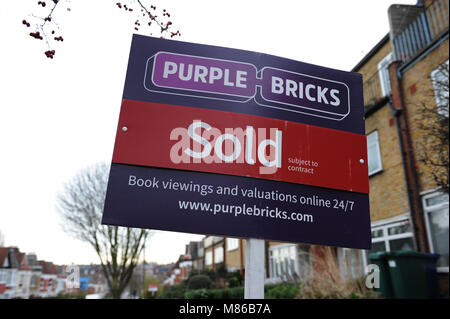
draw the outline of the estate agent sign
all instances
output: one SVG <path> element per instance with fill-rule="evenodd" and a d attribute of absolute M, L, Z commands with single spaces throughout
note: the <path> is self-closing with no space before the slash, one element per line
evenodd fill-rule
<path fill-rule="evenodd" d="M 327 68 L 254 52 L 134 35 L 132 43 L 102 222 L 106 224 L 206 234 L 265 239 L 367 249 L 371 247 L 368 193 L 368 172 L 361 75 Z"/>

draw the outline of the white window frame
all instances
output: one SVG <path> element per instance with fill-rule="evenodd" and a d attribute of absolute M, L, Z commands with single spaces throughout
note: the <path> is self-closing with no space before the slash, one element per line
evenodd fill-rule
<path fill-rule="evenodd" d="M 434 211 L 439 210 L 445 208 L 449 209 L 449 201 L 430 206 L 427 205 L 427 200 L 431 198 L 439 196 L 444 195 L 442 192 L 438 191 L 422 196 L 423 209 L 424 207 L 425 221 L 426 227 L 428 240 L 431 253 L 435 253 L 433 240 L 431 234 L 431 230 L 429 218 L 429 215 L 433 213 Z M 437 267 L 437 271 L 440 272 L 447 273 L 449 272 L 449 268 L 448 266 L 446 267 Z"/>
<path fill-rule="evenodd" d="M 403 214 L 403 215 L 392 218 L 379 221 L 372 223 L 371 228 L 371 232 L 382 229 L 383 236 L 373 239 L 372 240 L 372 244 L 381 242 L 385 242 L 386 251 L 391 251 L 390 245 L 390 241 L 392 240 L 408 238 L 412 238 L 414 247 L 415 246 L 414 235 L 413 230 L 405 233 L 393 235 L 388 235 L 388 228 L 399 226 L 406 224 L 410 224 L 412 229 L 412 224 L 411 220 L 407 214 Z M 365 271 L 367 270 L 368 260 L 368 256 L 369 250 L 363 250 L 363 259 Z M 416 247 L 413 248 L 416 249 Z"/>
<path fill-rule="evenodd" d="M 352 270 L 350 274 L 349 272 L 347 260 L 348 260 L 348 255 L 352 253 L 359 253 L 360 260 L 362 261 L 361 268 L 362 266 L 361 272 L 361 276 L 365 275 L 367 264 L 367 260 L 365 256 L 364 250 L 358 249 L 345 248 L 341 247 L 342 248 L 338 248 L 337 252 L 338 256 L 338 266 L 339 264 L 341 278 L 344 280 L 349 279 L 356 279 L 358 278 Z"/>
<path fill-rule="evenodd" d="M 278 258 L 281 258 L 280 254 L 282 249 L 294 247 L 294 270 L 295 274 L 299 275 L 299 269 L 298 250 L 296 245 L 294 244 L 280 244 L 278 245 L 270 246 L 269 249 L 269 256 L 270 270 L 269 274 L 270 278 L 275 279 L 281 278 L 286 275 L 285 274 L 281 274 L 281 276 L 278 276 L 275 271 L 274 266 L 275 263 L 272 263 L 274 251 L 277 251 Z M 292 274 L 291 274 L 289 269 L 288 274 L 290 275 L 294 275 Z M 278 266 L 281 263 L 277 263 Z M 278 271 L 281 273 L 281 270 Z"/>
<path fill-rule="evenodd" d="M 367 135 L 367 144 L 368 164 L 370 160 L 369 155 L 369 148 L 375 145 L 376 147 L 376 154 L 378 161 L 379 164 L 375 170 L 371 171 L 368 172 L 369 176 L 371 176 L 383 170 L 382 159 L 380 147 L 378 131 L 376 130 Z M 373 161 L 373 157 L 371 157 L 372 159 Z M 368 169 L 370 166 L 368 165 Z"/>
<path fill-rule="evenodd" d="M 239 248 L 239 239 L 235 238 L 228 238 L 226 239 L 227 251 L 231 251 L 236 250 Z"/>
<path fill-rule="evenodd" d="M 371 231 L 380 230 L 384 231 L 383 232 L 383 236 L 378 238 L 372 239 L 372 243 L 385 242 L 386 247 L 386 251 L 391 251 L 390 242 L 392 240 L 408 238 L 412 238 L 414 243 L 414 235 L 413 231 L 408 232 L 400 234 L 393 235 L 389 235 L 388 232 L 388 228 L 405 225 L 406 224 L 410 224 L 412 228 L 412 225 L 409 219 L 406 219 L 401 221 L 390 223 L 385 224 L 381 226 L 373 227 L 372 226 Z"/>
<path fill-rule="evenodd" d="M 383 58 L 378 64 L 378 70 L 381 89 L 382 93 L 381 91 L 383 97 L 392 95 L 391 94 L 391 89 L 389 75 L 389 71 L 388 69 L 389 65 L 393 60 L 393 53 L 391 52 Z"/>
<path fill-rule="evenodd" d="M 300 277 L 300 281 L 309 279 L 313 274 L 314 269 L 313 268 L 313 258 L 310 250 L 311 246 L 303 245 L 296 245 L 296 261 L 297 273 Z M 303 257 L 307 255 L 308 263 L 303 263 Z M 306 252 L 303 250 L 301 246 L 308 247 L 308 251 Z M 301 269 L 302 267 L 303 266 L 307 267 L 307 269 Z"/>
<path fill-rule="evenodd" d="M 437 107 L 443 105 L 444 103 L 445 102 L 441 100 L 441 92 L 438 90 L 440 89 L 436 84 L 436 82 L 439 82 L 437 78 L 439 73 L 438 73 L 441 67 L 446 65 L 448 71 L 449 67 L 449 60 L 448 60 L 445 62 L 439 67 L 432 71 L 430 76 L 432 81 L 435 97 L 435 99 Z M 449 106 L 447 104 L 447 110 L 443 109 L 440 107 L 437 109 L 438 113 L 446 117 L 449 117 L 449 112 L 448 108 Z"/>
<path fill-rule="evenodd" d="M 219 246 L 214 248 L 214 264 L 222 263 L 224 260 L 224 251 L 223 246 Z"/>

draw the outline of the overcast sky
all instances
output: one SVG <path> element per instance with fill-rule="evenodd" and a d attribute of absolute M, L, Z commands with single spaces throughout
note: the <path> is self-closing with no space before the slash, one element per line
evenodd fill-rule
<path fill-rule="evenodd" d="M 0 121 L 0 231 L 4 234 L 6 245 L 17 246 L 24 252 L 35 252 L 39 258 L 60 264 L 99 262 L 93 250 L 86 244 L 63 233 L 55 206 L 56 195 L 78 170 L 94 163 L 111 161 L 130 45 L 136 17 L 118 9 L 115 4 L 118 0 L 72 0 L 69 5 L 72 11 L 57 7 L 54 16 L 63 31 L 64 41 L 54 46 L 56 53 L 54 60 L 47 59 L 43 53 L 46 49 L 44 43 L 27 35 L 31 31 L 22 25 L 22 20 L 35 11 L 37 0 L 3 1 L 0 11 Z M 389 30 L 387 10 L 392 3 L 413 4 L 417 1 L 360 0 L 346 1 L 210 1 L 167 0 L 150 2 L 158 6 L 161 2 L 170 13 L 172 21 L 182 34 L 179 40 L 256 51 L 348 71 L 352 69 Z M 174 262 L 184 251 L 184 245 L 191 240 L 199 240 L 201 235 L 167 232 L 158 232 L 152 237 L 146 251 L 146 260 L 162 263 Z"/>

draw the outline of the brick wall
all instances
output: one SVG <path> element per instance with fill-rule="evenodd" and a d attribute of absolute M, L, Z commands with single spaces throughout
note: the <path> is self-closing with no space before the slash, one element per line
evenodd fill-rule
<path fill-rule="evenodd" d="M 400 215 L 409 211 L 409 206 L 407 190 L 399 139 L 398 140 L 397 126 L 389 106 L 386 105 L 366 119 L 366 133 L 370 133 L 376 130 L 378 132 L 382 164 L 383 170 L 369 178 L 369 196 L 371 216 L 371 222 Z"/>
<path fill-rule="evenodd" d="M 430 78 L 430 73 L 442 63 L 448 60 L 449 56 L 449 40 L 447 39 L 404 73 L 403 75 L 402 82 L 405 105 L 408 110 L 408 120 L 410 127 L 410 131 L 413 144 L 416 161 L 416 165 L 419 181 L 421 191 L 425 191 L 436 187 L 434 182 L 426 167 L 420 161 L 423 142 L 423 131 L 419 129 L 419 125 L 422 102 L 431 105 L 436 105 L 433 88 Z"/>
<path fill-rule="evenodd" d="M 389 105 L 385 105 L 366 118 L 366 135 L 376 130 L 378 133 L 383 171 L 371 176 L 369 180 L 370 191 L 369 194 L 371 217 L 371 222 L 383 219 L 394 217 L 405 213 L 409 211 L 409 207 L 406 183 L 396 122 L 393 116 Z M 378 94 L 377 99 L 382 99 L 382 94 L 378 71 L 378 63 L 388 55 L 391 51 L 390 41 L 386 41 L 380 48 L 357 72 L 363 75 L 365 101 L 366 105 L 373 102 L 367 99 L 367 94 Z"/>
<path fill-rule="evenodd" d="M 388 40 L 374 55 L 368 62 L 361 66 L 357 72 L 363 75 L 364 105 L 368 105 L 373 103 L 376 99 L 382 97 L 381 85 L 380 84 L 378 72 L 378 63 L 384 58 L 391 52 L 391 46 Z"/>
<path fill-rule="evenodd" d="M 241 266 L 241 249 L 243 250 L 242 253 L 242 266 L 245 267 L 245 240 L 239 240 L 239 248 L 231 251 L 228 251 L 227 242 L 224 247 L 225 251 L 225 255 L 226 267 L 228 269 L 233 269 L 240 268 Z"/>

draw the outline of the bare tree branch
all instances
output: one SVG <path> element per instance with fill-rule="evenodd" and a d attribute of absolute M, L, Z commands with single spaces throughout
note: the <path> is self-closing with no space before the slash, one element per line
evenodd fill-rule
<path fill-rule="evenodd" d="M 54 45 L 58 42 L 64 41 L 61 28 L 55 19 L 55 14 L 64 9 L 71 11 L 69 1 L 65 0 L 49 0 L 45 1 L 38 1 L 35 11 L 40 13 L 30 13 L 27 18 L 22 20 L 22 24 L 28 28 L 35 29 L 28 34 L 33 38 L 39 40 L 45 40 L 47 50 L 44 52 L 47 58 L 53 59 L 55 55 Z M 134 30 L 148 35 L 159 34 L 163 38 L 169 35 L 171 38 L 181 35 L 180 30 L 172 31 L 173 27 L 173 23 L 170 19 L 170 14 L 165 8 L 161 11 L 157 12 L 156 6 L 152 5 L 149 0 L 131 0 L 114 3 L 118 8 L 125 11 L 134 17 Z"/>
<path fill-rule="evenodd" d="M 426 173 L 430 175 L 437 187 L 448 194 L 449 190 L 449 68 L 448 63 L 443 63 L 434 71 L 430 77 L 433 89 L 426 92 L 418 107 L 419 111 L 416 118 L 420 135 L 418 160 L 423 164 L 423 168 Z"/>

